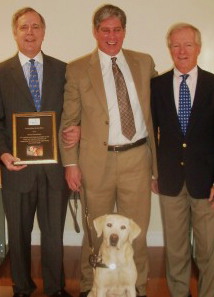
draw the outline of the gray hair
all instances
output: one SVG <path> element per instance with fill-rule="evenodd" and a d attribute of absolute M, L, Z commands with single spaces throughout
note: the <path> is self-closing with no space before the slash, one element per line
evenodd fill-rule
<path fill-rule="evenodd" d="M 12 29 L 14 33 L 17 27 L 17 23 L 19 18 L 25 14 L 29 12 L 33 12 L 37 14 L 40 18 L 43 28 L 47 27 L 46 26 L 44 17 L 34 9 L 30 7 L 27 7 L 23 8 L 15 12 L 14 16 L 13 14 L 12 23 Z"/>
<path fill-rule="evenodd" d="M 171 44 L 171 40 L 170 39 L 172 34 L 176 31 L 177 31 L 181 30 L 185 28 L 190 29 L 194 32 L 195 36 L 195 42 L 200 46 L 202 45 L 201 38 L 201 34 L 199 30 L 194 26 L 190 24 L 186 23 L 178 23 L 170 27 L 170 28 L 167 33 L 166 38 L 168 47 L 170 48 Z"/>
<path fill-rule="evenodd" d="M 93 22 L 94 28 L 98 29 L 102 21 L 110 17 L 116 17 L 120 19 L 122 27 L 124 30 L 126 27 L 126 15 L 124 11 L 118 7 L 110 4 L 108 4 L 99 8 L 95 13 L 93 18 Z"/>

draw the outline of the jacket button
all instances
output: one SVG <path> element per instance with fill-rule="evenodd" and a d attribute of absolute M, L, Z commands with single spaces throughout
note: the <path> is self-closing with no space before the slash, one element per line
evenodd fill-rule
<path fill-rule="evenodd" d="M 186 148 L 187 146 L 186 142 L 185 144 L 184 142 L 182 145 L 183 148 Z"/>
<path fill-rule="evenodd" d="M 184 162 L 180 162 L 180 165 L 183 166 L 186 164 Z"/>
<path fill-rule="evenodd" d="M 109 125 L 109 121 L 105 121 L 105 124 L 108 125 Z"/>
<path fill-rule="evenodd" d="M 102 143 L 105 145 L 103 146 L 107 146 L 107 142 Z"/>

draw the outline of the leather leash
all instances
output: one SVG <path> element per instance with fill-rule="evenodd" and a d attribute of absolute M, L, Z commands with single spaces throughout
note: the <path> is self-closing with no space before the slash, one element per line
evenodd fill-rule
<path fill-rule="evenodd" d="M 102 257 L 96 254 L 95 251 L 93 243 L 91 230 L 92 228 L 90 225 L 89 218 L 90 214 L 89 216 L 88 206 L 87 202 L 86 193 L 83 186 L 82 187 L 84 199 L 85 209 L 84 215 L 85 214 L 86 227 L 88 238 L 89 246 L 91 250 L 91 254 L 89 256 L 89 263 L 93 268 L 100 267 L 105 268 L 109 268 L 106 264 L 102 263 Z"/>
<path fill-rule="evenodd" d="M 77 219 L 77 213 L 78 205 L 79 193 L 77 192 L 72 192 L 72 193 L 68 202 L 69 203 L 69 207 L 73 220 L 74 224 L 74 228 L 77 233 L 80 233 L 80 229 Z M 71 200 L 75 201 L 74 202 L 74 208 L 72 207 Z"/>

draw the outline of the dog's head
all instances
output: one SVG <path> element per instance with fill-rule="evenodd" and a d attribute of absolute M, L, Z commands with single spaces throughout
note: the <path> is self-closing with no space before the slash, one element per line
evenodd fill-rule
<path fill-rule="evenodd" d="M 135 238 L 140 234 L 141 230 L 140 228 L 133 220 L 118 214 L 112 214 L 108 215 L 101 216 L 93 220 L 95 229 L 97 233 L 98 238 L 99 237 L 103 234 L 103 239 L 105 242 L 107 246 L 114 246 L 118 248 L 118 249 L 122 246 L 124 242 L 129 241 L 131 244 Z"/>

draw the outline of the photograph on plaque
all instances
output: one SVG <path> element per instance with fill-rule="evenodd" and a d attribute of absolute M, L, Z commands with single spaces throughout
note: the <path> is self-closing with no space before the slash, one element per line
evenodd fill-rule
<path fill-rule="evenodd" d="M 14 162 L 15 165 L 32 164 L 42 164 L 57 163 L 57 146 L 56 123 L 56 117 L 55 112 L 34 112 L 30 113 L 13 113 L 13 155 L 21 160 Z"/>

